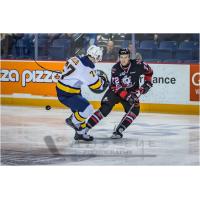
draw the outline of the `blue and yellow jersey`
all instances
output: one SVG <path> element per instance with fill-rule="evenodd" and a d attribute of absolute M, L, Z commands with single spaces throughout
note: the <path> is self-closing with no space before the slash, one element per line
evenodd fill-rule
<path fill-rule="evenodd" d="M 68 60 L 65 65 L 60 79 L 58 80 L 57 87 L 61 90 L 68 93 L 76 94 L 80 94 L 81 92 L 81 86 L 84 84 L 94 90 L 99 89 L 101 88 L 102 84 L 102 80 L 96 74 L 94 70 L 95 69 L 95 65 L 93 63 L 87 56 L 82 56 L 84 57 L 73 57 Z"/>

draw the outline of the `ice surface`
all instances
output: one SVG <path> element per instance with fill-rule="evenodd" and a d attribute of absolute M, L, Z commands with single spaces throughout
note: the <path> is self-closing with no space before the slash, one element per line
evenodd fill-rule
<path fill-rule="evenodd" d="M 65 125 L 65 118 L 71 114 L 70 110 L 58 109 L 53 108 L 48 111 L 43 108 L 32 107 L 1 106 L 1 164 L 4 165 L 199 165 L 199 132 L 200 128 L 199 121 L 199 116 L 183 115 L 176 115 L 148 113 L 140 113 L 139 117 L 134 122 L 126 131 L 122 140 L 112 140 L 109 138 L 115 125 L 117 125 L 124 114 L 123 112 L 113 112 L 106 118 L 105 118 L 89 133 L 95 137 L 94 141 L 89 143 L 83 142 L 78 142 L 73 140 L 74 132 L 72 128 Z"/>

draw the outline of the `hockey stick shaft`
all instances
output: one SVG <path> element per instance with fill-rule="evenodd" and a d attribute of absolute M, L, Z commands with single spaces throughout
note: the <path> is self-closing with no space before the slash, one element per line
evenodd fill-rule
<path fill-rule="evenodd" d="M 46 68 L 41 65 L 33 58 L 34 62 L 41 68 L 48 71 L 55 72 L 55 73 L 62 74 L 60 71 L 51 70 Z"/>
<path fill-rule="evenodd" d="M 62 74 L 62 72 L 54 70 L 51 70 L 44 67 L 38 63 L 34 57 L 33 58 L 34 62 L 41 68 L 45 70 L 60 74 Z M 85 35 L 83 34 L 78 34 L 76 38 L 75 37 L 74 42 L 76 42 L 83 36 Z M 80 47 L 75 53 L 76 56 L 81 49 Z"/>
<path fill-rule="evenodd" d="M 124 121 L 127 116 L 131 111 L 134 107 L 135 106 L 135 102 L 133 105 L 132 104 L 129 110 L 125 115 L 119 124 L 116 129 L 121 126 L 121 125 Z M 138 100 L 140 98 L 141 94 L 138 96 Z"/>

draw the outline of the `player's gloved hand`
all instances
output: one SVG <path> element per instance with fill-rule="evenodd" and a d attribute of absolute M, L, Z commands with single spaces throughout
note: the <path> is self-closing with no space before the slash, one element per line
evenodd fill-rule
<path fill-rule="evenodd" d="M 95 70 L 96 74 L 100 77 L 105 88 L 107 88 L 109 85 L 109 80 L 107 76 L 103 71 L 99 70 Z"/>
<path fill-rule="evenodd" d="M 131 92 L 131 93 L 127 95 L 126 100 L 127 101 L 128 101 L 130 105 L 134 105 L 132 104 L 137 103 L 139 102 L 139 96 L 141 96 L 136 93 L 138 92 Z"/>
<path fill-rule="evenodd" d="M 107 75 L 101 70 L 95 70 L 95 72 L 99 77 L 100 81 L 101 79 L 101 84 L 100 88 L 96 89 L 93 89 L 89 88 L 95 93 L 99 93 L 97 94 L 102 93 L 107 89 L 107 88 L 109 85 L 109 81 Z"/>
<path fill-rule="evenodd" d="M 144 89 L 145 88 L 141 87 L 139 89 L 133 92 L 135 94 L 136 98 L 139 98 L 143 93 L 144 95 Z"/>
<path fill-rule="evenodd" d="M 126 89 L 122 88 L 121 88 L 116 91 L 118 92 L 114 92 L 120 96 L 120 98 L 121 98 L 126 101 L 128 101 L 131 105 L 139 101 L 137 94 L 137 92 L 134 92 L 128 93 Z"/>
<path fill-rule="evenodd" d="M 146 94 L 153 85 L 151 82 L 147 81 L 145 81 L 145 82 L 139 89 L 140 93 L 142 94 Z"/>

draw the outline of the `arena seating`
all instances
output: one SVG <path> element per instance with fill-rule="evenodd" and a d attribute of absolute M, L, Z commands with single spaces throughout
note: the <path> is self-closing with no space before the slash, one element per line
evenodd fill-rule
<path fill-rule="evenodd" d="M 198 63 L 199 59 L 199 47 L 198 34 L 192 34 L 191 41 L 187 40 L 180 41 L 178 40 L 164 41 L 166 40 L 144 40 L 140 39 L 135 41 L 135 47 L 137 52 L 141 53 L 144 60 L 147 61 L 157 62 L 190 63 L 188 62 Z M 49 34 L 38 34 L 38 59 L 43 59 L 64 60 L 68 57 L 73 56 L 73 51 L 70 50 L 75 47 L 72 46 L 73 42 L 69 39 L 63 38 L 59 36 L 59 35 L 52 40 L 49 38 Z M 34 55 L 35 34 L 24 34 L 24 36 L 13 40 L 12 53 L 12 58 L 19 59 L 31 59 Z M 122 48 L 128 47 L 131 42 L 131 34 L 96 34 L 97 44 L 105 49 L 107 44 L 109 40 L 113 40 L 116 53 L 119 48 L 124 47 Z M 82 44 L 84 45 L 82 52 L 84 53 L 88 46 L 88 39 L 85 39 Z M 2 54 L 2 58 L 6 58 L 6 56 Z M 145 37 L 148 35 L 146 33 Z"/>
<path fill-rule="evenodd" d="M 175 41 L 161 41 L 159 45 L 159 49 L 166 49 L 173 50 L 173 51 L 177 49 L 177 42 Z"/>
<path fill-rule="evenodd" d="M 57 39 L 53 41 L 52 46 L 51 45 L 48 49 L 49 55 L 49 59 L 58 60 L 65 60 L 67 56 L 68 57 L 71 55 L 68 55 L 68 51 L 66 51 L 70 48 L 70 44 L 71 42 L 67 39 Z"/>

